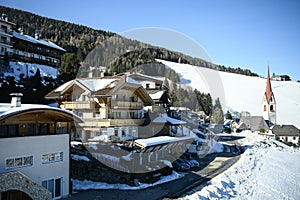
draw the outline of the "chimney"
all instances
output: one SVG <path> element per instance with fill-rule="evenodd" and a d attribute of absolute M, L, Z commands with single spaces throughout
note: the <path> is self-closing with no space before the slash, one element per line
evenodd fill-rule
<path fill-rule="evenodd" d="M 35 38 L 36 40 L 40 40 L 41 38 L 41 33 L 37 32 L 35 34 Z"/>
<path fill-rule="evenodd" d="M 6 21 L 8 21 L 8 18 L 6 14 L 2 14 L 2 17 L 1 18 Z"/>
<path fill-rule="evenodd" d="M 11 102 L 11 107 L 21 107 L 21 97 L 24 95 L 21 93 L 11 93 L 10 96 L 12 97 Z"/>

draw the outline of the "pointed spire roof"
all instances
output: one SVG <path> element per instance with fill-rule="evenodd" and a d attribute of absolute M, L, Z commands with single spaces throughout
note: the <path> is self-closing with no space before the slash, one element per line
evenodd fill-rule
<path fill-rule="evenodd" d="M 270 102 L 270 99 L 273 93 L 272 90 L 270 77 L 270 73 L 269 66 L 268 67 L 268 74 L 266 86 L 265 97 L 266 95 L 267 102 Z"/>

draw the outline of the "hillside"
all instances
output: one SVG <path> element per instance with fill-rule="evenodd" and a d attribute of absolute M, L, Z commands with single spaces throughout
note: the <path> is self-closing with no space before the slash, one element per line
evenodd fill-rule
<path fill-rule="evenodd" d="M 230 73 L 216 71 L 216 70 L 207 69 L 187 64 L 182 64 L 161 60 L 157 60 L 178 73 L 182 87 L 189 86 L 202 92 L 211 93 L 213 98 L 221 97 L 220 98 L 224 112 L 227 110 L 240 112 L 245 111 L 250 112 L 252 116 L 262 116 L 262 100 L 266 85 L 266 79 L 257 77 L 252 77 Z M 300 83 L 293 81 L 272 81 L 271 83 L 277 103 L 277 122 L 280 124 L 292 124 L 300 128 L 300 106 L 299 102 L 300 96 Z M 272 68 L 270 65 L 270 69 L 272 72 Z M 266 71 L 267 73 L 267 66 Z"/>
<path fill-rule="evenodd" d="M 67 22 L 44 17 L 28 12 L 6 7 L 0 6 L 0 13 L 4 13 L 7 14 L 9 21 L 16 23 L 16 31 L 20 28 L 24 30 L 24 33 L 33 36 L 36 32 L 40 32 L 43 39 L 49 40 L 59 45 L 68 51 L 67 52 L 76 54 L 76 55 L 81 62 L 97 47 L 101 48 L 97 50 L 97 58 L 90 59 L 88 64 L 95 66 L 106 66 L 110 67 L 112 71 L 120 73 L 144 63 L 155 62 L 155 58 L 166 60 L 174 62 L 187 63 L 207 68 L 211 68 L 223 71 L 227 71 L 252 76 L 259 76 L 249 70 L 238 68 L 234 68 L 217 65 L 198 58 L 191 57 L 182 53 L 171 51 L 163 48 L 157 47 L 134 40 L 127 39 L 109 31 L 97 30 L 88 27 Z M 122 65 L 122 69 L 118 67 Z M 93 56 L 96 54 L 93 51 Z"/>

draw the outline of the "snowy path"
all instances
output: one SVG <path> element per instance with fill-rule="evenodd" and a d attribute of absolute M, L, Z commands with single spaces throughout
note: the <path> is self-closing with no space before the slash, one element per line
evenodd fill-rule
<path fill-rule="evenodd" d="M 212 179 L 206 187 L 193 189 L 192 194 L 181 199 L 300 199 L 300 194 L 299 190 L 300 186 L 300 151 L 286 146 L 276 141 L 266 139 L 262 136 L 252 133 L 243 142 L 244 145 L 254 145 L 246 150 L 239 161 L 224 173 Z"/>

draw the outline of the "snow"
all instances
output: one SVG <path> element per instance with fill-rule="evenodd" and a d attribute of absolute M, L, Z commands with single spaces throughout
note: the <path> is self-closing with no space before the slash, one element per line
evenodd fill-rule
<path fill-rule="evenodd" d="M 158 60 L 170 68 L 174 69 L 180 75 L 181 86 L 190 86 L 194 89 L 195 88 L 200 91 L 205 93 L 210 92 L 213 98 L 220 97 L 220 98 L 224 112 L 227 110 L 240 112 L 245 111 L 250 112 L 252 116 L 262 116 L 262 101 L 266 85 L 266 79 L 258 77 L 253 77 L 230 73 L 217 71 L 210 69 L 195 66 L 187 64 L 181 64 L 162 60 Z M 299 101 L 300 97 L 300 83 L 293 81 L 271 81 L 273 91 L 277 104 L 277 124 L 292 124 L 299 128 L 300 128 L 300 105 Z M 267 73 L 267 66 L 266 71 Z"/>
<path fill-rule="evenodd" d="M 127 161 L 131 161 L 132 159 L 132 153 L 127 154 L 129 155 L 123 156 L 122 155 L 122 159 L 126 160 Z"/>
<path fill-rule="evenodd" d="M 145 139 L 139 139 L 135 140 L 135 144 L 137 144 L 141 146 L 146 147 L 156 145 L 168 143 L 181 141 L 184 140 L 190 139 L 193 137 L 179 137 L 163 136 L 159 136 L 157 137 L 153 137 Z"/>
<path fill-rule="evenodd" d="M 80 160 L 83 161 L 90 162 L 90 159 L 88 157 L 84 156 L 74 155 L 76 154 L 71 154 L 71 159 L 78 161 Z"/>
<path fill-rule="evenodd" d="M 94 79 L 89 78 L 87 79 L 77 79 L 77 81 L 88 87 L 90 90 L 91 91 L 97 91 L 101 89 L 107 88 L 111 88 L 115 86 L 115 84 L 113 84 L 117 79 L 111 78 L 113 79 L 98 79 L 100 78 Z"/>
<path fill-rule="evenodd" d="M 6 72 L 4 73 L 4 77 L 8 76 L 12 76 L 15 77 L 16 80 L 19 80 L 21 74 L 24 74 L 24 77 L 29 76 L 34 76 L 38 68 L 40 71 L 41 77 L 49 77 L 56 78 L 58 74 L 58 69 L 54 68 L 49 66 L 31 63 L 17 62 L 9 62 L 10 66 L 13 70 L 10 74 L 10 72 Z"/>
<path fill-rule="evenodd" d="M 299 169 L 300 165 L 300 153 L 299 149 L 295 149 L 287 146 L 271 138 L 247 131 L 246 131 L 238 135 L 243 136 L 247 137 L 241 140 L 241 145 L 249 146 L 238 161 L 226 171 L 212 179 L 205 187 L 194 189 L 192 194 L 191 194 L 181 199 L 300 199 L 300 195 L 299 191 L 300 185 L 300 173 Z"/>
<path fill-rule="evenodd" d="M 173 125 L 184 125 L 187 123 L 184 121 L 172 118 L 167 116 L 167 114 L 162 114 L 162 115 L 165 119 L 166 120 Z"/>
<path fill-rule="evenodd" d="M 99 143 L 96 142 L 87 142 L 89 143 L 85 143 L 85 145 L 94 150 L 98 150 L 97 144 Z"/>
<path fill-rule="evenodd" d="M 155 123 L 166 123 L 167 122 L 165 118 L 161 116 L 156 117 L 152 122 Z"/>
<path fill-rule="evenodd" d="M 160 180 L 152 184 L 140 183 L 140 185 L 138 186 L 130 186 L 126 184 L 109 184 L 101 182 L 94 182 L 86 180 L 82 181 L 78 180 L 72 180 L 73 186 L 73 190 L 79 190 L 98 189 L 110 189 L 129 190 L 137 190 L 147 188 L 167 182 L 180 178 L 184 176 L 184 173 L 178 173 L 174 171 L 173 172 L 171 175 L 166 176 L 162 176 Z"/>
<path fill-rule="evenodd" d="M 150 97 L 155 100 L 156 99 L 160 99 L 162 96 L 164 92 L 165 91 L 159 91 L 153 94 L 149 94 Z"/>

